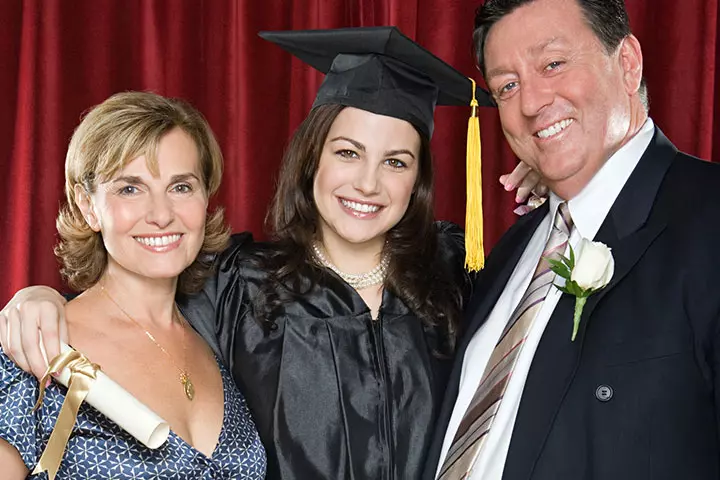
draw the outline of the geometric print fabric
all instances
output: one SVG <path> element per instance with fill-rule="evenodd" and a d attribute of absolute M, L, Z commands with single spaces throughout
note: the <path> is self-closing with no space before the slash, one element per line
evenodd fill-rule
<path fill-rule="evenodd" d="M 265 478 L 266 464 L 265 453 L 245 401 L 226 369 L 219 363 L 224 391 L 224 417 L 218 444 L 210 458 L 194 449 L 171 430 L 166 443 L 156 450 L 150 450 L 86 403 L 82 404 L 57 476 L 58 480 L 73 479 L 139 479 L 148 480 L 193 479 L 235 479 L 260 480 Z M 42 407 L 34 413 L 30 412 L 38 395 L 37 379 L 18 368 L 0 349 L 0 437 L 16 448 L 30 471 L 35 467 L 52 431 L 63 401 L 66 389 L 53 382 L 47 387 Z M 28 478 L 47 479 L 47 472 Z"/>

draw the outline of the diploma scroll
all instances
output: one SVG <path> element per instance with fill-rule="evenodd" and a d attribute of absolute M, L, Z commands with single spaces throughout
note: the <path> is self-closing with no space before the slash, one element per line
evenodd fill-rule
<path fill-rule="evenodd" d="M 166 441 L 169 434 L 169 427 L 168 423 L 112 380 L 99 369 L 96 374 L 96 379 L 86 396 L 85 401 L 109 419 L 150 449 L 158 448 Z M 66 367 L 53 379 L 67 388 L 71 375 L 70 369 Z M 67 345 L 61 342 L 61 352 L 63 353 L 73 350 Z"/>

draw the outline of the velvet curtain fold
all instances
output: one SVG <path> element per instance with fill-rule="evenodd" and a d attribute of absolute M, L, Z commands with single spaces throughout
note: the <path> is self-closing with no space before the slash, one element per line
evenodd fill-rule
<path fill-rule="evenodd" d="M 480 77 L 473 64 L 470 39 L 477 0 L 235 0 L 9 0 L 0 2 L 0 156 L 2 200 L 0 204 L 0 302 L 4 303 L 16 289 L 29 284 L 48 284 L 63 289 L 52 248 L 57 239 L 54 222 L 63 194 L 64 156 L 69 138 L 84 112 L 113 93 L 126 90 L 148 90 L 188 100 L 205 114 L 217 135 L 225 155 L 226 171 L 217 203 L 224 205 L 234 231 L 249 230 L 262 239 L 265 211 L 272 194 L 276 173 L 287 139 L 307 113 L 322 76 L 256 36 L 262 29 L 300 29 L 393 24 L 469 76 Z M 627 0 L 632 26 L 642 45 L 651 101 L 651 116 L 680 149 L 706 159 L 720 159 L 720 52 L 718 34 L 718 0 Z M 439 107 L 433 144 L 436 167 L 436 217 L 462 223 L 464 218 L 464 150 L 468 108 Z M 513 221 L 513 196 L 504 192 L 497 181 L 499 175 L 510 170 L 516 162 L 503 137 L 496 111 L 485 109 L 481 112 L 486 239 L 490 247 Z"/>

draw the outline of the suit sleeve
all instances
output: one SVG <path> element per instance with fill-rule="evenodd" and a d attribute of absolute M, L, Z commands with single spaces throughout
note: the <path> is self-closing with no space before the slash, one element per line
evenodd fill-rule
<path fill-rule="evenodd" d="M 718 278 L 718 273 L 720 273 L 720 253 L 718 253 L 716 244 L 714 245 L 708 275 L 704 280 L 707 288 L 704 296 L 711 306 L 707 314 L 713 332 L 711 349 L 712 353 L 712 370 L 713 386 L 717 424 L 717 431 L 720 432 L 720 282 Z M 720 237 L 720 229 L 717 225 L 719 222 L 716 221 L 716 226 L 713 233 L 710 237 L 715 243 Z"/>
<path fill-rule="evenodd" d="M 686 228 L 687 235 L 692 239 L 683 251 L 683 261 L 689 276 L 688 287 L 683 294 L 683 305 L 688 315 L 695 338 L 695 347 L 696 362 L 708 386 L 708 390 L 713 392 L 717 426 L 717 431 L 720 432 L 720 280 L 718 276 L 720 272 L 720 251 L 717 246 L 717 242 L 720 237 L 720 224 L 717 220 L 717 212 L 720 205 L 704 205 L 705 208 L 698 209 L 695 221 Z"/>

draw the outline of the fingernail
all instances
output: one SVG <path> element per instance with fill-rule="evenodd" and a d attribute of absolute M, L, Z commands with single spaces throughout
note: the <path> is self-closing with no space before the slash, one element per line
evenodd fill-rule
<path fill-rule="evenodd" d="M 505 189 L 506 191 L 510 191 L 514 189 L 514 185 L 508 183 L 506 184 L 505 185 Z"/>
<path fill-rule="evenodd" d="M 45 388 L 47 388 L 52 382 L 49 378 L 46 383 Z"/>
<path fill-rule="evenodd" d="M 521 205 L 514 210 L 513 211 L 516 215 L 521 216 L 529 212 L 530 210 L 530 208 L 525 205 Z"/>

